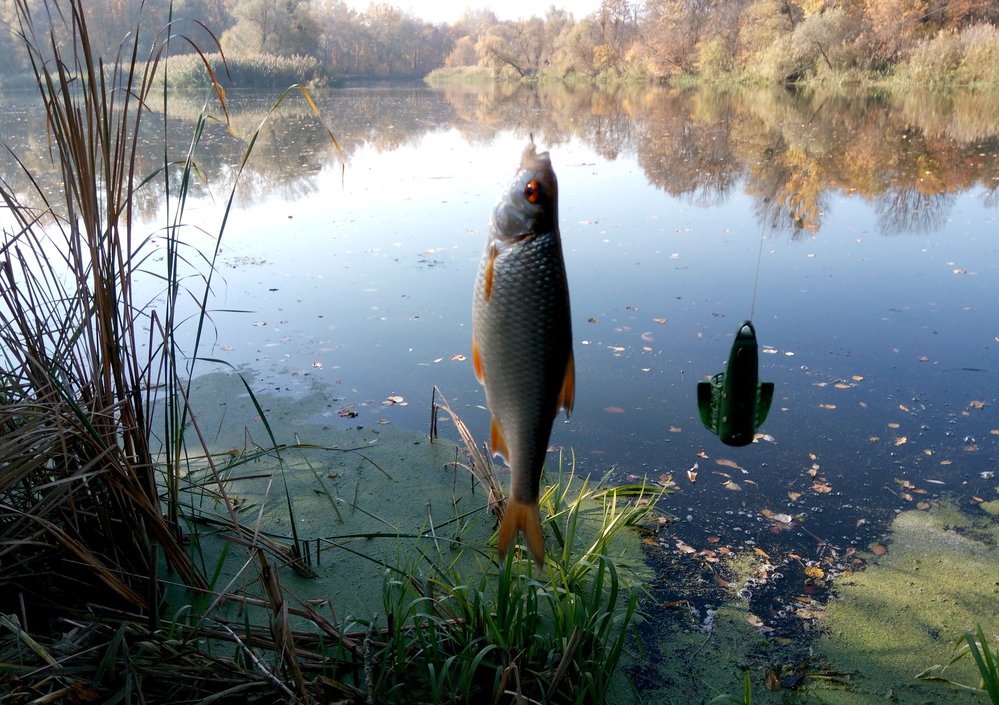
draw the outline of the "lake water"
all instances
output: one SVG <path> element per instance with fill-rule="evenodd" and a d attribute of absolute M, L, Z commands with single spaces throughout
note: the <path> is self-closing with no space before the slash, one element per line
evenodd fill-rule
<path fill-rule="evenodd" d="M 492 206 L 513 173 L 530 134 L 551 156 L 560 184 L 560 223 L 571 294 L 577 377 L 576 405 L 571 421 L 557 420 L 550 442 L 573 453 L 578 472 L 622 481 L 671 475 L 681 490 L 665 506 L 680 519 L 660 541 L 664 555 L 745 546 L 818 560 L 826 549 L 867 548 L 897 512 L 948 500 L 973 513 L 981 501 L 996 500 L 999 402 L 999 108 L 994 97 L 806 96 L 780 91 L 704 94 L 650 90 L 611 94 L 585 89 L 436 89 L 409 86 L 341 89 L 316 96 L 323 115 L 347 155 L 345 168 L 338 162 L 324 130 L 302 101 L 291 99 L 269 118 L 247 167 L 225 234 L 213 308 L 214 339 L 200 352 L 249 371 L 259 389 L 293 396 L 327 394 L 326 409 L 309 419 L 337 428 L 383 424 L 425 433 L 435 384 L 478 437 L 486 439 L 489 416 L 469 360 L 472 288 Z M 760 378 L 776 385 L 774 404 L 755 444 L 728 448 L 701 425 L 696 404 L 696 384 L 724 368 L 735 332 L 748 317 L 753 319 L 761 346 Z M 275 96 L 234 96 L 231 126 L 209 125 L 198 160 L 208 183 L 197 186 L 186 217 L 209 234 L 189 237 L 193 247 L 210 251 L 235 165 Z M 6 141 L 29 143 L 30 111 L 8 100 L 1 130 Z M 181 154 L 201 102 L 179 100 L 169 134 Z M 149 223 L 158 222 L 156 186 L 142 203 Z M 697 465 L 696 485 L 686 471 Z"/>

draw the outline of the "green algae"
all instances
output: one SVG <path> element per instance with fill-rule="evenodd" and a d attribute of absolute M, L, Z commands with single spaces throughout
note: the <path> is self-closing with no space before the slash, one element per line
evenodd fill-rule
<path fill-rule="evenodd" d="M 888 552 L 878 558 L 865 570 L 838 584 L 838 599 L 829 603 L 823 634 L 816 645 L 817 660 L 851 676 L 847 687 L 836 687 L 817 681 L 809 689 L 816 702 L 850 705 L 896 702 L 911 705 L 982 703 L 982 695 L 919 680 L 914 676 L 932 665 L 949 661 L 954 640 L 980 623 L 992 639 L 999 629 L 999 524 L 994 519 L 969 517 L 952 506 L 939 506 L 930 511 L 907 511 L 893 521 Z M 975 684 L 979 677 L 968 659 L 948 669 L 951 679 Z"/>
<path fill-rule="evenodd" d="M 338 621 L 363 623 L 374 614 L 385 615 L 382 587 L 387 575 L 425 577 L 445 568 L 473 578 L 496 572 L 494 534 L 496 523 L 484 492 L 465 469 L 455 467 L 455 460 L 464 460 L 464 450 L 443 437 L 433 442 L 424 434 L 399 429 L 390 423 L 391 405 L 378 405 L 355 418 L 338 416 L 332 390 L 318 386 L 304 394 L 258 393 L 252 399 L 239 375 L 216 372 L 196 379 L 192 392 L 192 406 L 200 411 L 196 423 L 207 436 L 228 496 L 235 502 L 240 523 L 288 547 L 297 536 L 300 559 L 311 576 L 282 569 L 279 580 L 298 599 L 334 612 Z M 213 518 L 224 519 L 227 511 L 220 497 L 203 489 L 212 485 L 212 473 L 204 462 L 193 461 L 186 504 L 204 521 L 191 524 L 199 539 L 193 543 L 210 575 L 219 566 L 218 588 L 234 580 L 234 588 L 257 594 L 255 571 L 244 571 L 246 553 L 226 546 L 230 539 L 214 531 Z M 643 558 L 640 542 L 632 532 L 623 532 L 612 541 L 607 551 L 622 577 L 631 584 L 648 581 L 653 573 Z M 583 552 L 601 530 L 604 503 L 591 496 L 579 509 L 575 553 Z M 555 467 L 545 473 L 548 482 L 584 484 L 570 477 L 570 469 Z M 549 550 L 556 548 L 549 536 Z"/>

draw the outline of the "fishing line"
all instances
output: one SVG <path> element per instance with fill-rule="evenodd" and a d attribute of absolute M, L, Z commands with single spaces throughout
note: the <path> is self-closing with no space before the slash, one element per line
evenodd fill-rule
<path fill-rule="evenodd" d="M 764 233 L 761 231 L 755 277 L 752 297 L 751 310 L 749 320 L 754 320 L 755 316 L 755 305 L 757 293 L 762 255 L 762 247 L 764 239 Z"/>

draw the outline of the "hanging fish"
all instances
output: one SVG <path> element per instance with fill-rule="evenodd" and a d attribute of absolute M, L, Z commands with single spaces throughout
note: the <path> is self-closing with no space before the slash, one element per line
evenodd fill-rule
<path fill-rule="evenodd" d="M 743 446 L 752 443 L 756 431 L 765 421 L 773 399 L 774 383 L 759 382 L 758 357 L 758 343 L 752 322 L 747 320 L 741 324 L 732 346 L 725 372 L 715 374 L 710 381 L 698 383 L 697 394 L 699 412 L 704 426 L 720 437 L 723 443 L 734 446 Z"/>
<path fill-rule="evenodd" d="M 491 217 L 485 253 L 482 258 L 473 296 L 473 367 L 478 380 L 484 385 L 487 403 L 492 413 L 491 444 L 494 453 L 502 456 L 511 470 L 511 490 L 500 528 L 499 553 L 503 558 L 518 531 L 522 531 L 538 567 L 543 566 L 544 548 L 538 501 L 541 476 L 554 419 L 560 408 L 571 414 L 574 395 L 574 376 L 569 297 L 557 217 L 557 181 L 547 152 L 537 153 L 533 142 L 524 151 L 516 176 L 495 207 Z"/>

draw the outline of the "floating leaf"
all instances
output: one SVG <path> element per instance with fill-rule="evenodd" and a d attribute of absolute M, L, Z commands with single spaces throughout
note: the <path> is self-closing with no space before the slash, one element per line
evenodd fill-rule
<path fill-rule="evenodd" d="M 748 474 L 748 472 L 734 461 L 729 459 L 723 459 L 716 459 L 716 464 L 727 467 L 739 470 L 745 474 Z"/>
<path fill-rule="evenodd" d="M 876 543 L 872 543 L 869 547 L 872 553 L 876 555 L 883 555 L 887 552 L 887 548 L 883 545 Z"/>
<path fill-rule="evenodd" d="M 793 501 L 797 501 L 801 496 L 801 492 L 794 491 L 790 491 L 787 493 L 789 498 Z"/>
<path fill-rule="evenodd" d="M 407 405 L 403 397 L 398 395 L 389 395 L 382 403 L 385 405 L 392 405 L 396 404 L 401 405 Z"/>
<path fill-rule="evenodd" d="M 977 409 L 983 409 L 985 406 L 985 402 L 978 400 L 974 400 L 968 403 L 970 408 Z"/>
<path fill-rule="evenodd" d="M 687 470 L 688 479 L 692 484 L 696 483 L 698 473 L 697 468 L 698 470 L 698 465 L 696 462 L 692 467 Z"/>
<path fill-rule="evenodd" d="M 925 501 L 921 501 L 916 504 L 917 509 L 922 510 L 928 510 L 930 507 L 930 503 Z"/>
<path fill-rule="evenodd" d="M 837 408 L 836 404 L 827 403 L 825 404 L 819 404 L 819 408 L 827 409 L 829 410 L 833 410 Z"/>
<path fill-rule="evenodd" d="M 753 549 L 756 553 L 760 555 L 768 561 L 768 562 L 772 562 L 770 555 L 765 551 L 757 546 L 754 546 Z"/>
<path fill-rule="evenodd" d="M 666 318 L 653 318 L 655 319 L 651 319 L 656 323 L 662 325 L 663 323 L 664 325 L 667 320 Z"/>
<path fill-rule="evenodd" d="M 682 432 L 682 428 L 674 426 L 670 426 L 669 431 L 671 433 L 678 433 Z"/>
<path fill-rule="evenodd" d="M 855 375 L 850 378 L 854 381 L 861 381 L 865 378 L 863 376 Z"/>
<path fill-rule="evenodd" d="M 450 356 L 450 360 L 455 361 L 464 361 L 467 357 L 463 354 L 453 354 Z"/>
<path fill-rule="evenodd" d="M 677 539 L 676 544 L 676 548 L 682 552 L 688 554 L 693 554 L 697 553 L 696 549 L 695 549 L 679 539 Z"/>
<path fill-rule="evenodd" d="M 621 407 L 617 406 L 608 406 L 603 409 L 606 413 L 621 414 L 625 413 L 625 409 Z"/>
<path fill-rule="evenodd" d="M 906 436 L 901 436 L 896 439 L 894 443 L 895 446 L 900 446 L 905 444 L 909 441 L 908 440 Z"/>
<path fill-rule="evenodd" d="M 832 487 L 827 482 L 819 481 L 815 481 L 812 485 L 812 489 L 817 492 L 823 494 L 832 492 Z"/>
<path fill-rule="evenodd" d="M 731 480 L 727 480 L 723 485 L 727 490 L 736 491 L 741 491 L 742 487 L 737 483 Z"/>
<path fill-rule="evenodd" d="M 820 567 L 816 566 L 807 566 L 804 571 L 805 575 L 810 578 L 815 579 L 820 579 L 824 577 L 825 573 Z"/>
<path fill-rule="evenodd" d="M 840 382 L 834 385 L 835 388 L 840 389 L 847 389 L 852 388 L 853 385 L 848 384 Z"/>

